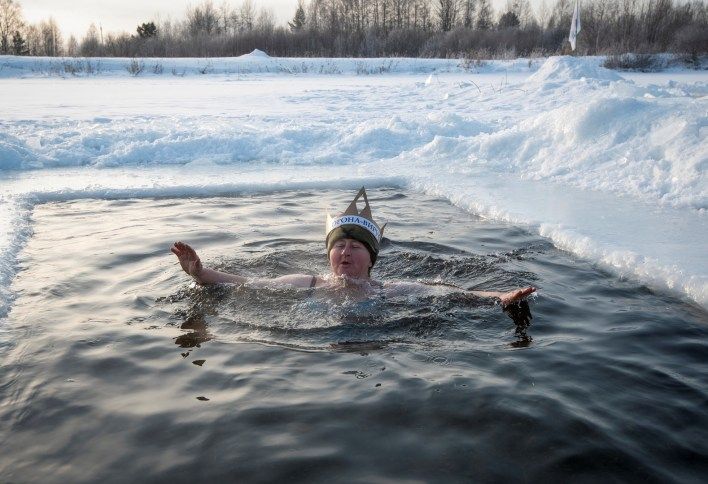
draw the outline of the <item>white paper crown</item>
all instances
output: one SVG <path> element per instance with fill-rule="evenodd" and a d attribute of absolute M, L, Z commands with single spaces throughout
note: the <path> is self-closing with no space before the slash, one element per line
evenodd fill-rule
<path fill-rule="evenodd" d="M 333 218 L 328 214 L 327 216 L 326 235 L 329 235 L 331 231 L 342 225 L 357 225 L 367 230 L 373 235 L 377 242 L 380 242 L 382 237 L 385 226 L 381 227 L 373 220 L 370 207 L 364 186 L 363 186 L 356 196 L 342 215 Z M 357 208 L 357 202 L 363 196 L 365 206 L 360 212 Z"/>

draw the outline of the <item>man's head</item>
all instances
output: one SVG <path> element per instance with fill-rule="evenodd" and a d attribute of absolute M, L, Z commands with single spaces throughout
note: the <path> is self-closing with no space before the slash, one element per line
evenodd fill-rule
<path fill-rule="evenodd" d="M 328 251 L 329 262 L 333 273 L 337 276 L 348 276 L 353 278 L 362 279 L 369 277 L 373 263 L 367 246 L 362 242 L 356 239 L 343 237 L 334 241 Z"/>
<path fill-rule="evenodd" d="M 333 249 L 353 249 L 353 253 L 360 249 L 364 249 L 368 255 L 367 267 L 365 275 L 359 275 L 355 277 L 367 277 L 377 258 L 384 227 L 379 227 L 373 219 L 365 190 L 363 186 L 347 209 L 342 215 L 333 218 L 328 215 L 326 243 L 331 266 L 334 273 L 338 275 L 338 269 L 333 262 Z M 358 210 L 356 204 L 360 197 L 364 198 L 365 206 L 361 211 Z M 340 243 L 340 241 L 351 241 L 348 243 Z M 346 262 L 341 267 L 347 267 Z"/>

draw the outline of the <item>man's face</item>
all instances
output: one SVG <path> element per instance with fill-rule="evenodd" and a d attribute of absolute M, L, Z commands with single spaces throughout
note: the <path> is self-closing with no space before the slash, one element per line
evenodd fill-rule
<path fill-rule="evenodd" d="M 369 268 L 372 267 L 371 257 L 365 245 L 357 240 L 349 238 L 343 238 L 336 241 L 333 245 L 329 253 L 330 265 L 333 273 L 338 276 L 347 276 L 355 278 L 368 278 Z"/>

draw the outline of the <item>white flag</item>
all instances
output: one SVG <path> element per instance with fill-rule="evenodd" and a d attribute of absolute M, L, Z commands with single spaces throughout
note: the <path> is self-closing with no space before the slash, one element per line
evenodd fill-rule
<path fill-rule="evenodd" d="M 569 39 L 571 46 L 572 50 L 574 51 L 576 47 L 576 38 L 581 29 L 580 15 L 579 8 L 579 0 L 576 0 L 572 18 Z"/>

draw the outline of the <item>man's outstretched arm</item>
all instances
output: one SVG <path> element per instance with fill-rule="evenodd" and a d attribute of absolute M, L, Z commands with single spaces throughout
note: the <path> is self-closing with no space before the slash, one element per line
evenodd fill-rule
<path fill-rule="evenodd" d="M 497 291 L 488 291 L 466 290 L 456 285 L 439 282 L 431 283 L 412 281 L 395 281 L 384 284 L 391 295 L 404 295 L 416 293 L 428 293 L 435 288 L 450 292 L 462 292 L 479 297 L 492 298 L 497 298 L 501 303 L 503 307 L 523 299 L 537 290 L 531 286 L 512 290 L 507 292 Z"/>
<path fill-rule="evenodd" d="M 507 292 L 491 291 L 466 291 L 476 296 L 498 298 L 503 306 L 505 306 L 518 301 L 531 294 L 536 291 L 535 287 L 530 286 L 523 288 L 515 289 Z"/>
<path fill-rule="evenodd" d="M 207 268 L 203 266 L 199 257 L 194 249 L 186 243 L 180 242 L 175 242 L 170 251 L 176 255 L 183 270 L 193 278 L 198 284 L 203 285 L 226 283 L 238 284 L 253 283 L 259 285 L 280 284 L 284 284 L 296 287 L 309 287 L 312 280 L 312 276 L 296 274 L 283 276 L 271 279 L 250 279 L 239 275 L 227 273 Z"/>
<path fill-rule="evenodd" d="M 193 278 L 197 283 L 202 285 L 222 283 L 245 283 L 247 278 L 233 274 L 226 273 L 207 268 L 203 266 L 199 257 L 196 252 L 192 247 L 185 243 L 179 241 L 174 243 L 170 250 L 176 255 L 183 270 Z"/>

